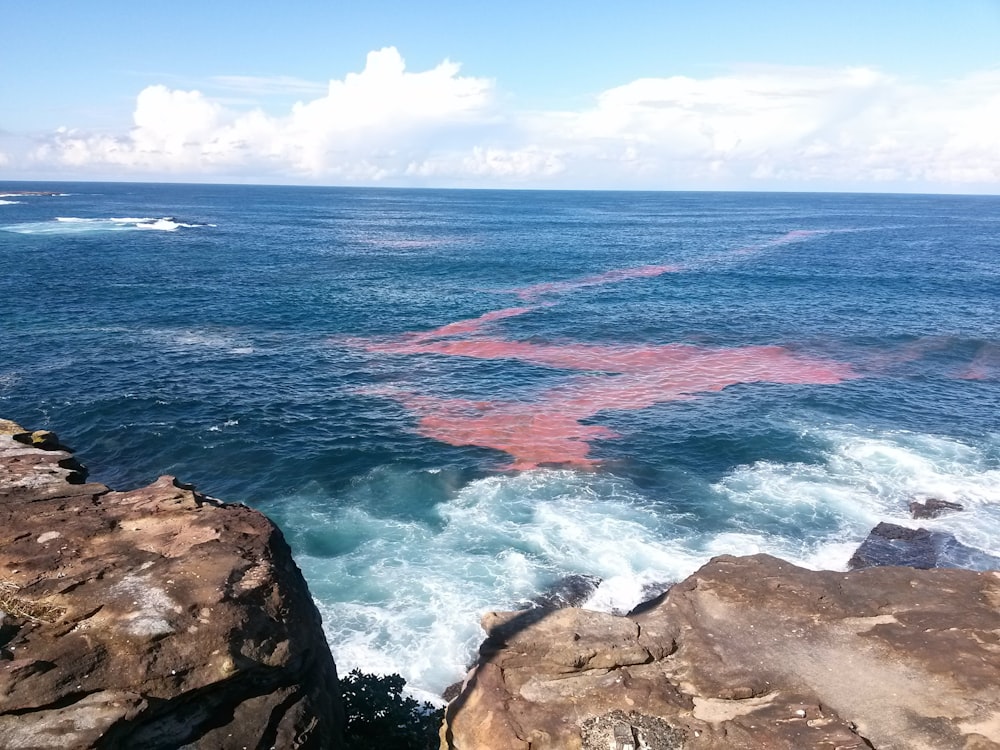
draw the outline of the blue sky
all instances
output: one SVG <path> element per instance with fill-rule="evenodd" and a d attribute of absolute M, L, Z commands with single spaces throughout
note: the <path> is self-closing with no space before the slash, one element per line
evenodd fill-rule
<path fill-rule="evenodd" d="M 0 179 L 119 179 L 321 184 L 690 189 L 891 190 L 1000 193 L 1000 0 L 825 2 L 509 2 L 490 4 L 447 2 L 154 2 L 130 4 L 55 0 L 42 3 L 7 3 L 0 7 L 0 38 L 8 64 L 0 82 Z"/>

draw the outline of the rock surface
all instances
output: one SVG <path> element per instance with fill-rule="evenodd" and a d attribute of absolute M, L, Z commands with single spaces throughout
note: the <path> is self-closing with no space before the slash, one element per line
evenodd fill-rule
<path fill-rule="evenodd" d="M 807 571 L 763 554 L 744 558 L 720 557 L 626 618 L 572 608 L 488 614 L 483 620 L 488 637 L 460 695 L 448 706 L 441 747 L 457 750 L 594 750 L 646 748 L 653 750 L 791 750 L 876 748 L 880 750 L 1000 750 L 1000 573 L 950 569 L 874 568 L 848 573 Z"/>
<path fill-rule="evenodd" d="M 959 503 L 944 500 L 937 498 L 930 498 L 924 501 L 919 501 L 915 500 L 910 502 L 908 507 L 911 515 L 914 519 L 923 519 L 936 518 L 947 513 L 958 512 L 964 510 L 964 506 Z"/>
<path fill-rule="evenodd" d="M 0 748 L 318 748 L 341 747 L 337 674 L 311 596 L 279 530 L 265 516 L 244 506 L 221 504 L 165 476 L 146 488 L 117 493 L 100 484 L 85 483 L 85 469 L 61 447 L 53 433 L 28 433 L 13 423 L 0 421 Z"/>
<path fill-rule="evenodd" d="M 920 528 L 913 529 L 881 521 L 869 534 L 849 560 L 848 569 L 853 570 L 878 566 L 905 566 L 923 569 L 952 567 L 979 570 L 1000 569 L 1000 559 L 975 548 L 962 544 L 952 534 Z"/>

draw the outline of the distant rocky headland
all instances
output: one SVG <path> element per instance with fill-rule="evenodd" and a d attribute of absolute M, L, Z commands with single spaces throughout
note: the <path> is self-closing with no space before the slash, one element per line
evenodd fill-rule
<path fill-rule="evenodd" d="M 852 572 L 811 572 L 769 556 L 720 557 L 625 617 L 553 605 L 557 598 L 541 598 L 532 609 L 484 615 L 485 639 L 477 661 L 447 706 L 440 747 L 455 750 L 751 750 L 861 749 L 1000 750 L 1000 572 L 938 567 L 966 563 L 980 568 L 991 561 L 942 534 L 881 524 L 855 555 Z M 29 431 L 0 419 L 0 748 L 344 748 L 340 682 L 311 597 L 280 531 L 258 511 L 212 499 L 167 476 L 143 488 L 122 493 L 86 480 L 86 470 L 50 431 Z M 915 517 L 962 511 L 954 503 L 926 502 L 913 509 Z M 890 565 L 901 550 L 910 565 Z M 363 747 L 391 748 L 374 739 Z"/>

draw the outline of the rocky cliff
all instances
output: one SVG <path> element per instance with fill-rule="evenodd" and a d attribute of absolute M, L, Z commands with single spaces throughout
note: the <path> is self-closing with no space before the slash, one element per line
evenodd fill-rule
<path fill-rule="evenodd" d="M 143 489 L 117 493 L 102 485 L 85 482 L 85 471 L 50 432 L 29 433 L 11 422 L 0 422 L 0 748 L 339 748 L 340 710 L 336 672 L 312 598 L 279 530 L 261 514 L 241 505 L 223 504 L 165 476 Z"/>
<path fill-rule="evenodd" d="M 478 663 L 447 711 L 441 746 L 454 750 L 637 750 L 814 750 L 960 750 L 1000 749 L 1000 573 L 950 569 L 920 570 L 902 567 L 879 567 L 847 573 L 807 571 L 766 555 L 743 558 L 720 557 L 626 618 L 571 608 L 487 614 L 482 623 L 488 634 Z"/>

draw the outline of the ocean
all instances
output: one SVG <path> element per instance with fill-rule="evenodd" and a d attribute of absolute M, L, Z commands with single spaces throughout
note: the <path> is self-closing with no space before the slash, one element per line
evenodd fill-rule
<path fill-rule="evenodd" d="M 172 473 L 210 495 L 260 508 L 281 526 L 316 598 L 339 669 L 401 673 L 418 696 L 434 696 L 461 677 L 483 635 L 478 623 L 483 612 L 520 606 L 571 575 L 601 579 L 585 606 L 621 613 L 720 554 L 771 553 L 808 567 L 841 570 L 869 529 L 881 520 L 950 532 L 966 545 L 1000 556 L 1000 197 L 902 195 L 428 190 L 94 183 L 0 184 L 0 414 L 33 429 L 53 428 L 92 470 L 90 478 L 124 490 Z M 962 503 L 964 511 L 918 522 L 909 518 L 908 503 L 933 497 Z"/>

